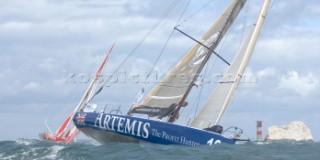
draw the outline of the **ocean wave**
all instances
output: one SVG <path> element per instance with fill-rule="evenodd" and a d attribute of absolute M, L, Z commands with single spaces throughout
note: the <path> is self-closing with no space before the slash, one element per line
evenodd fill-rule
<path fill-rule="evenodd" d="M 27 145 L 25 146 L 30 145 L 31 145 L 37 142 L 37 140 L 33 139 L 19 138 L 15 140 L 15 143 L 19 145 Z"/>
<path fill-rule="evenodd" d="M 4 153 L 0 153 L 0 159 L 3 160 L 9 160 L 17 158 L 17 155 L 7 155 L 7 157 Z"/>
<path fill-rule="evenodd" d="M 61 160 L 78 159 L 84 160 L 101 159 L 155 159 L 153 160 L 162 159 L 245 159 L 285 159 L 319 159 L 320 155 L 318 151 L 320 147 L 320 143 L 309 143 L 277 142 L 267 143 L 264 145 L 258 145 L 253 143 L 249 143 L 240 145 L 230 145 L 222 144 L 210 146 L 204 146 L 190 147 L 174 145 L 161 145 L 146 143 L 137 144 L 131 143 L 111 143 L 97 146 L 88 141 L 74 142 L 69 145 L 62 143 L 57 143 L 46 141 L 31 139 L 18 139 L 14 141 L 0 141 L 0 160 L 22 159 L 49 160 L 57 159 Z"/>
<path fill-rule="evenodd" d="M 59 151 L 63 150 L 63 149 L 67 147 L 63 146 L 54 145 L 54 146 L 48 148 L 49 150 L 48 155 L 45 156 L 40 159 L 56 159 L 58 156 Z"/>
<path fill-rule="evenodd" d="M 64 144 L 60 143 L 54 143 L 46 141 L 31 139 L 20 138 L 14 141 L 1 141 L 0 144 L 0 159 L 8 160 L 15 159 L 34 159 L 39 160 L 58 159 L 65 159 L 60 157 L 59 156 L 60 152 L 68 146 Z"/>

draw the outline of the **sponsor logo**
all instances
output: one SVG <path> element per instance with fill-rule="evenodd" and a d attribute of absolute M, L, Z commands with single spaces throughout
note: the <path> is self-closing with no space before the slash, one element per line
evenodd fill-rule
<path fill-rule="evenodd" d="M 209 51 L 208 49 L 203 46 L 200 46 L 197 50 L 195 56 L 193 58 L 191 67 L 192 66 L 196 66 L 202 63 L 202 62 L 205 58 Z M 204 45 L 208 47 L 210 47 L 215 43 L 216 43 L 220 34 L 220 32 L 217 32 L 215 33 L 203 42 Z"/>
<path fill-rule="evenodd" d="M 98 115 L 95 121 L 95 126 L 100 128 L 112 131 L 126 134 L 138 137 L 146 138 L 150 137 L 149 136 L 150 123 L 131 119 L 118 116 L 102 114 L 102 113 Z"/>

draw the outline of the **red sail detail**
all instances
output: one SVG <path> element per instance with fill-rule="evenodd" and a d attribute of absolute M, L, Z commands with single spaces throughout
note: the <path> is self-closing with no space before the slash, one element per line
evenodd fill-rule
<path fill-rule="evenodd" d="M 85 93 L 83 98 L 82 98 L 80 102 L 76 108 L 74 112 L 76 112 L 80 110 L 84 103 L 86 101 L 92 97 L 89 97 L 89 96 L 92 92 L 93 88 L 94 88 L 96 83 L 99 79 L 106 63 L 107 63 L 109 56 L 112 51 L 113 48 L 115 44 L 115 42 L 110 49 L 103 62 L 99 68 L 96 74 L 95 78 L 90 85 Z"/>
<path fill-rule="evenodd" d="M 56 136 L 58 137 L 62 137 L 62 136 L 64 132 L 68 126 L 74 114 L 75 113 L 71 113 L 70 115 L 60 127 L 56 132 Z"/>
<path fill-rule="evenodd" d="M 80 130 L 76 129 L 76 132 L 75 132 L 71 135 L 70 136 L 67 140 L 66 143 L 67 144 L 71 143 L 80 132 Z"/>
<path fill-rule="evenodd" d="M 64 137 L 67 139 L 73 134 L 76 129 L 77 128 L 73 125 L 70 130 L 66 133 Z"/>
<path fill-rule="evenodd" d="M 71 126 L 69 130 L 66 134 L 64 134 L 68 127 L 73 117 L 75 112 L 79 110 L 84 104 L 84 102 L 89 101 L 91 97 L 88 96 L 92 96 L 92 92 L 94 89 L 97 82 L 101 76 L 102 73 L 105 65 L 107 62 L 110 54 L 115 44 L 115 42 L 110 49 L 103 62 L 99 68 L 95 76 L 95 78 L 90 85 L 86 91 L 83 97 L 78 105 L 75 109 L 75 111 L 71 113 L 68 117 L 62 124 L 56 132 L 56 133 L 52 135 L 47 133 L 43 133 L 42 138 L 44 139 L 53 141 L 58 142 L 64 142 L 67 144 L 71 143 L 80 132 L 74 125 Z"/>

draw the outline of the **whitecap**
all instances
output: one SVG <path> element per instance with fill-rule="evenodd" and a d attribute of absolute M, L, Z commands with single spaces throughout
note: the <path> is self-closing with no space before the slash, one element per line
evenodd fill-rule
<path fill-rule="evenodd" d="M 18 155 L 3 156 L 5 155 L 1 154 L 0 155 L 1 160 L 10 160 L 18 157 L 16 156 Z"/>
<path fill-rule="evenodd" d="M 24 151 L 20 154 L 24 157 L 27 157 L 31 155 L 33 156 L 37 156 L 39 153 L 38 152 L 40 151 L 37 151 L 42 149 L 38 147 L 39 148 L 30 148 L 27 150 L 21 150 Z"/>
<path fill-rule="evenodd" d="M 30 145 L 35 143 L 35 140 L 22 138 L 19 138 L 15 140 L 15 143 L 21 145 Z"/>
<path fill-rule="evenodd" d="M 47 156 L 40 158 L 43 159 L 57 159 L 57 158 L 59 151 L 60 151 L 65 148 L 65 146 L 61 146 L 55 145 L 49 148 L 50 150 L 50 151 Z"/>

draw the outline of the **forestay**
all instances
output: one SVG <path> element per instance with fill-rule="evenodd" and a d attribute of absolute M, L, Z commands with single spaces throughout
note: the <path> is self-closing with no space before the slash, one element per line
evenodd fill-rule
<path fill-rule="evenodd" d="M 216 23 L 212 25 L 205 35 L 201 38 L 200 42 L 207 46 L 210 50 L 204 47 L 197 43 L 185 56 L 164 78 L 144 100 L 141 104 L 134 105 L 128 113 L 140 113 L 147 114 L 150 116 L 157 116 L 160 118 L 165 117 L 175 109 L 179 103 L 182 104 L 187 104 L 184 102 L 180 103 L 187 96 L 190 91 L 197 76 L 201 71 L 208 60 L 210 56 L 219 43 L 226 32 L 242 8 L 246 0 L 234 0 L 233 2 L 226 10 Z"/>
<path fill-rule="evenodd" d="M 206 103 L 193 121 L 190 125 L 191 127 L 200 128 L 206 128 L 211 125 L 218 124 L 230 101 L 241 79 L 251 56 L 258 37 L 267 12 L 267 9 L 269 5 L 269 0 L 266 0 L 262 8 L 257 21 L 254 25 L 247 38 L 244 44 L 234 59 L 226 73 L 223 76 L 220 82 Z"/>

